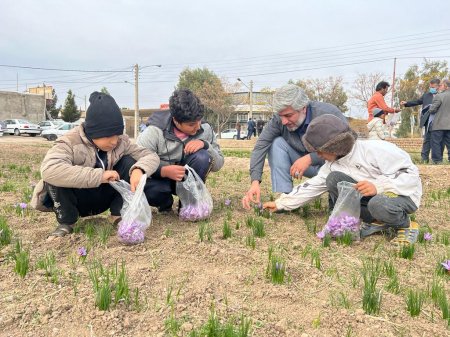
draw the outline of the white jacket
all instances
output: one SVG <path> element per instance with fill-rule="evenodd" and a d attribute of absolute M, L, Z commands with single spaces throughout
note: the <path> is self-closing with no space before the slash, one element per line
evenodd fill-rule
<path fill-rule="evenodd" d="M 357 181 L 361 181 L 365 180 L 374 184 L 377 190 L 377 194 L 388 192 L 410 197 L 416 206 L 419 207 L 422 194 L 422 186 L 418 169 L 412 162 L 408 153 L 389 142 L 378 140 L 357 140 L 350 153 L 344 157 L 332 162 L 326 161 L 319 171 L 318 175 L 293 188 L 292 192 L 288 194 L 282 194 L 275 202 L 278 210 L 292 210 L 297 208 L 327 191 L 326 183 L 326 179 L 329 173 L 334 171 L 338 171 L 348 175 Z"/>
<path fill-rule="evenodd" d="M 384 140 L 385 138 L 385 126 L 383 123 L 383 119 L 382 119 L 378 117 L 374 117 L 369 123 L 368 121 L 367 127 L 369 131 L 369 135 L 368 138 L 371 139 L 379 140 L 380 139 Z"/>

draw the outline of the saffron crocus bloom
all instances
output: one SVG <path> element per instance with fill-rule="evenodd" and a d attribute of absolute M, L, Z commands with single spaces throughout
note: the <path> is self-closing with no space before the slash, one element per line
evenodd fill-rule
<path fill-rule="evenodd" d="M 231 202 L 231 200 L 230 199 L 226 199 L 224 202 L 225 206 L 230 206 Z"/>
<path fill-rule="evenodd" d="M 432 234 L 427 232 L 427 233 L 424 234 L 424 240 L 427 241 L 431 241 L 432 239 Z"/>
<path fill-rule="evenodd" d="M 450 260 L 447 260 L 441 263 L 441 264 L 444 268 L 445 270 L 450 271 Z"/>
<path fill-rule="evenodd" d="M 322 240 L 323 240 L 325 236 L 325 232 L 323 231 L 319 231 L 321 232 L 316 233 L 317 237 Z"/>
<path fill-rule="evenodd" d="M 22 203 L 24 202 L 20 203 L 19 202 L 19 207 L 22 209 L 26 209 L 27 207 L 27 203 Z"/>
<path fill-rule="evenodd" d="M 81 257 L 86 257 L 87 255 L 87 249 L 84 247 L 79 247 L 77 250 L 78 255 Z"/>

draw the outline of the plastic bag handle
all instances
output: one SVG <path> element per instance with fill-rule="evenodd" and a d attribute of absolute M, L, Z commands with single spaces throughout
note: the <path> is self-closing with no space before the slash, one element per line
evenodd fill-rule
<path fill-rule="evenodd" d="M 187 164 L 183 167 L 185 167 L 186 171 L 188 171 L 188 173 L 191 173 L 194 179 L 194 180 L 198 181 L 202 181 L 203 182 L 195 170 L 188 165 Z"/>

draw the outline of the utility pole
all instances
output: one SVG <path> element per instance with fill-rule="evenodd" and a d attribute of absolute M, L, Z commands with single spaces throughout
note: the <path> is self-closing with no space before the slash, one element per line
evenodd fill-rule
<path fill-rule="evenodd" d="M 87 102 L 86 97 L 87 97 L 85 94 L 84 99 L 84 107 L 85 109 L 84 110 L 86 116 L 87 105 Z"/>
<path fill-rule="evenodd" d="M 138 81 L 139 73 L 138 75 L 139 69 L 139 68 L 138 64 L 135 64 L 134 69 L 135 75 L 135 79 L 134 83 L 135 87 L 135 110 L 134 137 L 135 141 L 137 140 L 139 127 L 139 112 L 138 93 Z"/>
<path fill-rule="evenodd" d="M 393 75 L 392 83 L 391 102 L 391 107 L 394 108 L 395 89 L 396 73 L 396 58 L 394 58 Z M 389 136 L 391 139 L 394 126 L 394 125 L 390 125 L 388 129 L 389 129 Z M 386 116 L 386 114 L 384 118 L 385 120 Z"/>
<path fill-rule="evenodd" d="M 393 76 L 392 83 L 391 103 L 391 107 L 395 107 L 393 106 L 394 102 L 395 87 L 396 75 L 396 58 L 394 58 Z"/>
<path fill-rule="evenodd" d="M 251 79 L 250 84 L 250 92 L 249 97 L 250 95 L 249 100 L 250 98 L 249 107 L 249 118 L 252 118 L 253 114 L 253 82 Z"/>
<path fill-rule="evenodd" d="M 43 83 L 43 87 L 44 99 L 44 119 L 42 120 L 46 120 L 47 118 L 47 111 L 46 107 L 47 109 L 46 100 L 46 90 L 45 92 L 46 86 L 45 88 L 45 83 Z M 39 122 L 39 120 L 37 117 L 37 122 Z"/>

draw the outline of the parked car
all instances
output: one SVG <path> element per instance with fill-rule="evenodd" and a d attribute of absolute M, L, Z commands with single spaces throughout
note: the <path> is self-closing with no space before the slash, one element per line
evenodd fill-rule
<path fill-rule="evenodd" d="M 53 141 L 57 139 L 59 137 L 65 134 L 69 131 L 80 124 L 77 123 L 66 123 L 59 125 L 57 128 L 49 129 L 42 131 L 42 137 L 43 137 L 48 140 Z"/>
<path fill-rule="evenodd" d="M 235 129 L 226 129 L 220 133 L 220 138 L 223 139 L 237 139 L 237 130 Z M 247 138 L 245 134 L 241 131 L 240 135 L 240 139 L 245 139 Z"/>
<path fill-rule="evenodd" d="M 4 133 L 13 134 L 19 136 L 22 134 L 27 134 L 33 137 L 40 134 L 42 130 L 40 128 L 37 124 L 34 124 L 26 120 L 22 119 L 8 119 L 4 121 L 6 124 L 6 132 Z"/>
<path fill-rule="evenodd" d="M 64 123 L 64 121 L 54 120 L 45 120 L 47 121 L 43 121 L 38 124 L 42 131 L 43 130 L 50 129 L 54 129 L 58 127 L 59 126 Z"/>

